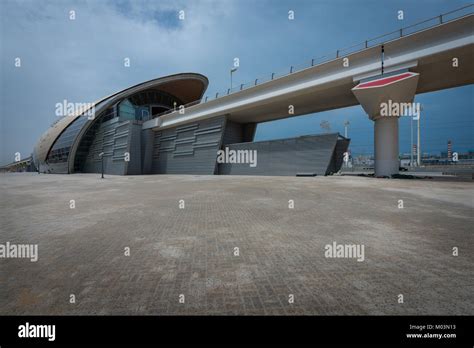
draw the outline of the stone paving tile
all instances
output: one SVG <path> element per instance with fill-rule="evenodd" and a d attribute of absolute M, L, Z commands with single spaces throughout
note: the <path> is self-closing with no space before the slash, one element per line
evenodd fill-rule
<path fill-rule="evenodd" d="M 1 174 L 0 243 L 38 243 L 39 262 L 22 259 L 0 259 L 0 314 L 88 314 L 201 315 L 280 315 L 404 314 L 474 315 L 474 237 L 473 232 L 474 186 L 470 183 L 372 179 L 355 177 L 318 177 L 314 178 L 203 176 L 148 176 L 126 177 L 110 176 L 101 181 L 95 174 L 63 175 Z M 324 246 L 335 241 L 339 244 L 364 244 L 365 260 L 325 258 Z M 295 209 L 288 209 L 288 199 L 295 199 Z M 404 199 L 405 209 L 397 209 L 398 199 Z M 459 247 L 459 257 L 452 256 L 453 246 Z M 76 295 L 76 304 L 69 304 L 70 293 Z M 185 209 L 178 209 L 179 199 L 185 199 Z M 69 209 L 70 199 L 76 200 L 76 209 Z M 397 303 L 398 294 L 404 294 L 404 304 Z M 185 295 L 185 303 L 179 303 L 179 294 Z M 234 247 L 239 247 L 240 256 L 234 256 Z M 125 247 L 130 248 L 130 256 L 123 255 Z M 291 293 L 296 302 L 287 302 Z"/>

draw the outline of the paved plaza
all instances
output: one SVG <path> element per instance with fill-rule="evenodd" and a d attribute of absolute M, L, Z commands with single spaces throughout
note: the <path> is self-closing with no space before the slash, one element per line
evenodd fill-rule
<path fill-rule="evenodd" d="M 470 182 L 382 179 L 343 176 L 321 177 L 269 177 L 162 175 L 138 176 L 107 176 L 102 181 L 99 174 L 49 175 L 30 173 L 0 174 L 0 244 L 38 244 L 38 259 L 35 263 L 23 258 L 0 258 L 0 315 L 35 314 L 50 315 L 54 314 L 213 315 L 361 315 L 365 314 L 384 315 L 474 315 L 474 184 Z M 346 257 L 330 258 L 325 256 L 325 247 L 334 243 L 364 245 L 364 261 Z M 458 248 L 458 256 L 453 256 L 453 248 Z"/>

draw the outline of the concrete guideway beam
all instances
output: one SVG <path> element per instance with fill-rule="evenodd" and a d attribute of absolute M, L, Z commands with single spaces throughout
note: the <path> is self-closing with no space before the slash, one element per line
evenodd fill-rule
<path fill-rule="evenodd" d="M 183 113 L 175 111 L 143 123 L 143 129 L 164 129 L 208 118 L 227 115 L 235 122 L 243 123 L 254 122 L 259 123 L 288 117 L 288 105 L 294 105 L 296 112 L 293 116 L 303 115 L 357 105 L 357 100 L 352 93 L 347 93 L 361 80 L 377 76 L 380 72 L 380 53 L 381 43 L 361 50 L 347 53 L 338 57 L 268 81 L 262 82 L 237 92 L 220 94 L 218 98 L 187 107 Z M 456 58 L 463 62 L 470 62 L 474 45 L 474 36 L 472 32 L 474 21 L 474 14 L 469 15 L 412 33 L 407 33 L 401 37 L 383 42 L 386 54 L 384 58 L 384 73 L 391 73 L 404 69 L 423 74 L 418 84 L 417 93 L 424 93 L 474 83 L 471 64 L 462 64 L 454 70 L 451 64 L 452 59 Z M 349 65 L 344 67 L 344 59 L 348 59 Z"/>

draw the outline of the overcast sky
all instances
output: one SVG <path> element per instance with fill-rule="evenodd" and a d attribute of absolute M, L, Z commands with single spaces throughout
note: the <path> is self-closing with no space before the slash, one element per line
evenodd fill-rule
<path fill-rule="evenodd" d="M 326 0 L 288 1 L 284 0 L 190 1 L 101 1 L 46 1 L 36 0 L 22 1 L 0 0 L 1 97 L 0 102 L 0 164 L 13 162 L 15 152 L 20 152 L 23 157 L 29 156 L 37 140 L 55 119 L 55 104 L 65 99 L 72 102 L 92 102 L 113 92 L 150 79 L 181 72 L 196 72 L 206 75 L 210 81 L 207 95 L 229 88 L 229 70 L 235 57 L 240 58 L 240 67 L 234 76 L 235 84 L 251 81 L 260 76 L 288 70 L 289 66 L 303 63 L 338 49 L 465 5 L 465 1 L 412 0 L 408 1 L 370 0 Z M 470 86 L 421 95 L 416 100 L 424 104 L 422 143 L 424 151 L 445 151 L 447 139 L 452 139 L 456 151 L 474 150 L 473 132 L 474 87 Z M 328 120 L 332 130 L 343 132 L 343 120 L 350 120 L 349 134 L 353 153 L 371 153 L 373 149 L 373 125 L 359 106 L 268 123 L 257 127 L 257 140 L 321 133 L 320 121 Z M 409 118 L 402 118 L 400 132 L 401 152 L 409 152 Z M 402 22 L 397 19 L 397 10 L 404 10 L 405 18 Z M 288 21 L 288 10 L 294 10 L 295 20 Z M 130 58 L 131 67 L 124 67 L 124 58 Z M 186 18 L 179 21 L 178 14 L 183 9 Z M 21 67 L 15 67 L 16 57 L 21 58 Z M 70 10 L 75 11 L 76 20 L 70 20 Z"/>

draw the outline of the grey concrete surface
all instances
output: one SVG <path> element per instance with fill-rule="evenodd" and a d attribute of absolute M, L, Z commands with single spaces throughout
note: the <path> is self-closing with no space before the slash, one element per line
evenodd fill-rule
<path fill-rule="evenodd" d="M 393 314 L 474 315 L 474 184 L 467 182 L 438 182 L 431 180 L 404 180 L 355 177 L 266 177 L 157 175 L 151 176 L 108 176 L 102 181 L 97 174 L 56 175 L 18 174 L 0 174 L 1 193 L 0 206 L 0 243 L 38 244 L 39 258 L 37 262 L 16 258 L 0 258 L 0 314 L 99 314 L 194 315 L 199 314 L 332 315 Z M 359 262 L 350 258 L 325 258 L 325 244 L 364 244 L 366 260 Z M 459 256 L 453 256 L 452 247 L 459 247 Z M 76 296 L 76 304 L 69 303 L 71 293 Z M 185 200 L 185 209 L 179 209 L 179 200 Z M 294 200 L 294 209 L 288 209 L 288 200 Z M 403 294 L 404 303 L 398 303 L 398 294 Z M 130 256 L 123 255 L 126 247 L 130 247 Z M 70 209 L 70 200 L 75 200 L 75 209 Z M 185 303 L 178 302 L 180 294 L 184 295 Z M 403 200 L 404 208 L 398 209 L 399 200 Z M 234 255 L 234 247 L 239 247 L 239 256 Z M 290 294 L 294 295 L 294 304 L 288 301 Z"/>

